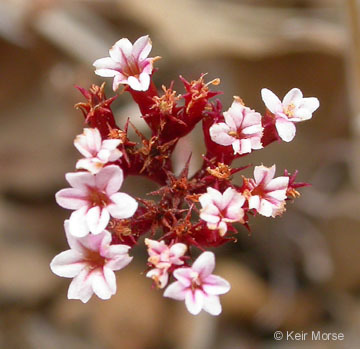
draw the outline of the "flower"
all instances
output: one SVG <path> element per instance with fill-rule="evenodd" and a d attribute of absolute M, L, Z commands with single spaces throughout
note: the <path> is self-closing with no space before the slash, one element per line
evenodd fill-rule
<path fill-rule="evenodd" d="M 285 176 L 274 178 L 276 168 L 274 164 L 273 166 L 269 168 L 264 166 L 256 166 L 254 170 L 254 179 L 249 179 L 248 181 L 249 193 L 245 194 L 248 198 L 249 205 L 249 209 L 256 209 L 257 212 L 267 217 L 274 217 L 280 214 L 284 211 L 285 200 L 289 181 L 289 177 Z"/>
<path fill-rule="evenodd" d="M 214 188 L 208 187 L 206 192 L 199 197 L 199 201 L 202 207 L 200 214 L 200 218 L 207 222 L 207 227 L 212 230 L 219 229 L 220 236 L 224 236 L 227 231 L 227 223 L 236 222 L 236 221 L 243 222 L 244 210 L 241 208 L 245 201 L 245 197 L 234 189 L 230 188 L 230 187 L 225 190 L 223 194 Z"/>
<path fill-rule="evenodd" d="M 316 97 L 303 98 L 302 92 L 297 88 L 291 89 L 285 96 L 282 102 L 280 100 L 273 92 L 268 89 L 264 88 L 261 91 L 262 98 L 268 110 L 275 115 L 275 124 L 278 134 L 282 140 L 289 142 L 294 138 L 296 131 L 295 123 L 311 119 L 313 113 L 319 106 L 319 101 Z"/>
<path fill-rule="evenodd" d="M 160 241 L 153 240 L 146 238 L 145 243 L 148 248 L 148 253 L 149 255 L 148 262 L 156 266 L 148 272 L 145 276 L 153 279 L 159 288 L 164 288 L 168 282 L 168 270 L 174 265 L 181 265 L 185 263 L 181 258 L 185 253 L 187 249 L 186 245 L 182 243 L 176 243 L 170 247 L 166 245 L 164 241 Z"/>
<path fill-rule="evenodd" d="M 211 314 L 212 315 L 219 315 L 222 310 L 218 295 L 226 293 L 230 290 L 230 284 L 224 279 L 212 273 L 215 267 L 215 255 L 211 252 L 203 252 L 196 260 L 191 267 L 176 269 L 173 274 L 177 281 L 168 286 L 164 293 L 164 296 L 178 300 L 185 300 L 185 304 L 189 312 L 194 315 L 199 314 L 202 309 Z"/>
<path fill-rule="evenodd" d="M 262 115 L 247 107 L 246 108 L 238 96 L 237 96 L 228 111 L 224 113 L 225 123 L 220 123 L 212 125 L 209 130 L 212 141 L 218 144 L 226 146 L 232 145 L 235 154 L 241 154 L 250 153 L 252 149 L 261 149 L 262 147 L 261 140 L 263 128 L 261 122 L 261 116 Z"/>
<path fill-rule="evenodd" d="M 110 57 L 103 58 L 96 60 L 93 64 L 96 68 L 95 73 L 100 76 L 105 77 L 114 77 L 113 84 L 113 90 L 116 91 L 120 84 L 128 84 L 133 90 L 142 91 L 148 90 L 150 83 L 150 75 L 153 69 L 153 62 L 155 58 L 147 58 L 151 50 L 152 46 L 149 36 L 142 36 L 132 44 L 127 38 L 123 38 L 116 42 L 109 51 Z"/>
<path fill-rule="evenodd" d="M 87 128 L 83 130 L 83 134 L 77 136 L 74 141 L 74 145 L 85 158 L 77 161 L 76 166 L 77 169 L 85 169 L 94 174 L 98 173 L 100 170 L 106 163 L 118 160 L 122 156 L 122 152 L 117 148 L 122 141 L 118 139 L 110 139 L 102 140 L 99 130 L 95 128 Z"/>
<path fill-rule="evenodd" d="M 56 193 L 56 201 L 62 207 L 67 209 L 76 210 L 70 215 L 69 226 L 69 230 L 71 234 L 78 237 L 82 237 L 86 235 L 90 232 L 94 234 L 100 234 L 106 227 L 109 222 L 111 216 L 118 219 L 129 218 L 134 214 L 138 206 L 137 201 L 127 194 L 118 192 L 123 182 L 123 171 L 117 166 L 111 165 L 101 169 L 97 175 L 86 172 L 67 173 L 66 178 L 72 188 L 63 189 Z"/>
<path fill-rule="evenodd" d="M 68 299 L 78 299 L 85 303 L 89 300 L 94 292 L 100 299 L 108 299 L 116 293 L 116 280 L 114 272 L 123 268 L 130 263 L 133 257 L 128 256 L 128 252 L 130 247 L 126 245 L 110 245 L 112 237 L 108 231 L 104 231 L 96 235 L 88 235 L 81 238 L 77 238 L 70 234 L 69 227 L 69 222 L 67 219 L 64 224 L 67 239 L 70 249 L 59 254 L 52 259 L 50 266 L 52 272 L 61 277 L 74 278 L 71 283 L 68 290 Z"/>

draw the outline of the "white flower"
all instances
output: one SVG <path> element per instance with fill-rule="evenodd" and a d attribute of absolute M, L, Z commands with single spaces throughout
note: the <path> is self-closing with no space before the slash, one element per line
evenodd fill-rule
<path fill-rule="evenodd" d="M 245 197 L 234 189 L 230 188 L 230 187 L 225 190 L 223 194 L 214 188 L 208 187 L 206 192 L 199 197 L 199 201 L 202 207 L 200 214 L 200 218 L 207 222 L 207 227 L 212 230 L 218 229 L 221 236 L 224 236 L 227 231 L 227 223 L 236 222 L 243 222 L 244 210 L 241 208 L 245 201 Z"/>
<path fill-rule="evenodd" d="M 127 194 L 118 192 L 123 182 L 123 172 L 118 166 L 110 165 L 100 170 L 98 174 L 94 175 L 88 172 L 83 172 L 67 173 L 66 178 L 72 188 L 63 189 L 56 193 L 56 201 L 62 207 L 67 209 L 76 210 L 70 215 L 69 226 L 69 230 L 72 235 L 79 237 L 83 237 L 89 233 L 98 234 L 102 232 L 108 224 L 111 216 L 118 219 L 129 218 L 134 214 L 138 206 L 137 201 Z"/>
<path fill-rule="evenodd" d="M 89 300 L 94 292 L 100 299 L 108 299 L 116 293 L 116 279 L 114 271 L 122 269 L 131 262 L 132 258 L 128 254 L 130 247 L 126 245 L 110 245 L 112 238 L 110 232 L 104 231 L 97 235 L 90 235 L 80 238 L 74 237 L 69 231 L 69 221 L 65 220 L 65 231 L 70 249 L 61 253 L 54 257 L 50 265 L 51 270 L 57 275 L 62 277 L 73 278 L 68 290 L 68 299 L 78 299 L 85 303 Z"/>
<path fill-rule="evenodd" d="M 261 91 L 262 98 L 267 108 L 275 117 L 275 124 L 278 134 L 282 140 L 289 142 L 294 138 L 296 131 L 295 123 L 311 119 L 313 113 L 319 106 L 319 101 L 316 97 L 303 98 L 302 92 L 297 88 L 291 89 L 285 96 L 282 102 L 280 100 L 273 92 L 268 89 L 264 88 Z"/>
<path fill-rule="evenodd" d="M 261 116 L 262 115 L 247 107 L 245 107 L 239 98 L 235 98 L 235 99 L 228 111 L 224 113 L 225 123 L 220 123 L 212 125 L 209 130 L 212 141 L 218 144 L 226 146 L 232 145 L 235 154 L 241 154 L 250 153 L 252 149 L 261 149 L 262 145 L 261 141 L 263 128 L 261 122 Z"/>
<path fill-rule="evenodd" d="M 250 194 L 248 198 L 249 205 L 249 209 L 254 209 L 259 213 L 267 217 L 274 217 L 282 213 L 284 210 L 286 195 L 289 181 L 289 177 L 285 176 L 274 178 L 276 168 L 275 165 L 269 168 L 264 166 L 256 166 L 254 170 L 254 179 L 250 179 L 248 183 Z"/>
<path fill-rule="evenodd" d="M 202 309 L 211 314 L 212 315 L 219 315 L 222 310 L 218 295 L 226 293 L 230 290 L 230 284 L 224 279 L 212 273 L 215 267 L 215 255 L 211 252 L 203 252 L 196 260 L 191 267 L 176 269 L 173 274 L 177 281 L 168 286 L 164 293 L 164 296 L 180 301 L 185 300 L 185 304 L 189 312 L 194 315 L 199 314 Z"/>
<path fill-rule="evenodd" d="M 152 46 L 149 36 L 142 36 L 133 44 L 126 38 L 121 39 L 115 43 L 113 47 L 109 51 L 110 57 L 103 58 L 96 60 L 93 64 L 96 68 L 95 73 L 100 76 L 105 77 L 114 77 L 113 84 L 113 90 L 116 91 L 120 84 L 128 84 L 133 90 L 142 91 L 148 90 L 150 83 L 150 75 L 153 69 L 153 64 L 154 58 L 147 58 L 151 50 Z"/>
<path fill-rule="evenodd" d="M 118 139 L 110 139 L 102 140 L 99 130 L 95 128 L 87 128 L 83 130 L 83 134 L 77 136 L 74 141 L 74 145 L 85 158 L 77 161 L 76 166 L 77 169 L 84 169 L 94 174 L 98 173 L 101 169 L 106 163 L 115 161 L 119 159 L 122 155 L 121 151 L 117 148 L 122 141 Z"/>

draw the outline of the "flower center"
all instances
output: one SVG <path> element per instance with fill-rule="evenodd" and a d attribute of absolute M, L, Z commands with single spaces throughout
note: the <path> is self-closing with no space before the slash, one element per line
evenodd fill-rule
<path fill-rule="evenodd" d="M 103 256 L 101 256 L 98 252 L 87 249 L 86 254 L 84 259 L 88 264 L 89 268 L 94 269 L 105 266 L 106 260 Z"/>
<path fill-rule="evenodd" d="M 128 59 L 127 62 L 126 68 L 124 69 L 123 74 L 127 76 L 127 77 L 132 76 L 134 76 L 138 78 L 140 73 L 140 70 L 138 65 L 137 62 L 133 61 L 133 59 Z"/>
<path fill-rule="evenodd" d="M 261 185 L 256 187 L 251 191 L 251 195 L 253 196 L 257 196 L 264 197 L 265 195 L 265 193 Z"/>
<path fill-rule="evenodd" d="M 201 281 L 198 274 L 196 272 L 196 276 L 194 276 L 191 282 L 191 290 L 194 291 L 197 289 L 201 289 L 202 288 L 201 285 Z"/>
<path fill-rule="evenodd" d="M 294 117 L 295 109 L 295 105 L 293 103 L 289 104 L 285 109 L 284 107 L 284 113 L 290 118 Z"/>
<path fill-rule="evenodd" d="M 241 138 L 240 137 L 239 133 L 235 131 L 230 131 L 229 130 L 228 135 L 237 139 Z"/>
<path fill-rule="evenodd" d="M 103 192 L 98 191 L 96 188 L 89 188 L 88 193 L 88 200 L 91 204 L 94 208 L 94 206 L 105 207 L 109 204 L 110 204 L 110 201 L 107 195 Z"/>

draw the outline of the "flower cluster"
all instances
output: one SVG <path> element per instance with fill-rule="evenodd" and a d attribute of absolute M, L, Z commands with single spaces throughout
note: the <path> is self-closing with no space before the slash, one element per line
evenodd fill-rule
<path fill-rule="evenodd" d="M 76 172 L 66 173 L 66 179 L 71 186 L 56 193 L 57 204 L 73 212 L 65 223 L 66 236 L 70 249 L 57 255 L 51 262 L 51 271 L 60 276 L 72 278 L 67 297 L 87 302 L 94 293 L 101 299 L 107 299 L 116 293 L 116 281 L 114 272 L 123 268 L 133 259 L 129 255 L 130 250 L 140 244 L 139 238 L 146 234 L 145 243 L 148 254 L 146 277 L 152 279 L 154 287 L 165 290 L 163 296 L 184 301 L 189 312 L 195 315 L 202 310 L 217 316 L 221 311 L 219 296 L 230 290 L 230 283 L 213 273 L 215 266 L 215 254 L 205 249 L 234 241 L 240 224 L 250 230 L 250 217 L 258 214 L 268 217 L 279 217 L 285 210 L 286 202 L 300 195 L 297 189 L 307 184 L 295 182 L 297 171 L 292 174 L 285 170 L 283 175 L 275 176 L 276 166 L 254 166 L 253 178 L 242 176 L 242 185 L 232 183 L 233 175 L 251 166 L 233 167 L 233 161 L 277 141 L 291 142 L 296 132 L 296 123 L 310 119 L 319 105 L 317 98 L 305 98 L 297 87 L 289 91 L 282 101 L 270 90 L 262 88 L 261 95 L 267 109 L 264 115 L 248 107 L 236 96 L 230 108 L 224 112 L 220 101 L 213 98 L 221 92 L 210 89 L 220 83 L 219 78 L 206 83 L 202 74 L 198 80 L 188 81 L 181 77 L 186 92 L 178 95 L 172 85 L 159 91 L 152 80 L 154 62 L 158 59 L 148 57 L 152 47 L 149 37 L 144 35 L 133 44 L 127 39 L 120 39 L 109 51 L 110 56 L 94 61 L 95 73 L 100 76 L 113 78 L 113 90 L 117 91 L 121 84 L 137 104 L 150 131 L 151 136 L 145 137 L 128 119 L 121 128 L 116 124 L 111 105 L 118 95 L 106 99 L 103 86 L 93 85 L 89 90 L 78 88 L 87 100 L 76 105 L 83 113 L 87 127 L 75 138 L 74 145 L 84 157 L 76 162 Z M 206 149 L 201 167 L 190 178 L 188 174 L 189 160 L 184 164 L 182 172 L 176 176 L 173 171 L 171 157 L 179 139 L 190 133 L 200 121 L 202 126 Z M 119 191 L 125 178 L 130 175 L 143 176 L 157 183 L 158 189 L 145 198 L 135 198 Z M 128 133 L 129 127 L 133 127 L 138 138 L 130 141 Z"/>

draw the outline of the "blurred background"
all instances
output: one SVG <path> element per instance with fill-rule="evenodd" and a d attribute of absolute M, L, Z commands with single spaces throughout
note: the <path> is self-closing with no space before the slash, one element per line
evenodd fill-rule
<path fill-rule="evenodd" d="M 137 0 L 125 1 L 117 0 L 0 0 L 0 347 L 10 349 L 75 348 L 168 349 L 317 348 L 360 348 L 360 195 L 360 43 L 359 26 L 360 2 L 355 0 Z M 59 278 L 51 273 L 48 265 L 54 255 L 67 248 L 62 222 L 70 213 L 55 205 L 54 192 L 66 186 L 64 174 L 72 171 L 79 156 L 72 144 L 73 138 L 83 130 L 83 116 L 72 106 L 83 99 L 74 84 L 85 87 L 102 82 L 93 72 L 92 61 L 105 56 L 114 42 L 123 37 L 132 40 L 149 33 L 154 44 L 151 56 L 161 55 L 163 59 L 156 63 L 155 83 L 168 85 L 175 79 L 175 89 L 182 93 L 179 74 L 190 80 L 208 71 L 207 80 L 220 77 L 224 110 L 229 107 L 235 94 L 241 96 L 247 105 L 261 112 L 265 110 L 260 95 L 261 87 L 268 87 L 281 97 L 294 86 L 300 88 L 306 97 L 318 96 L 321 105 L 311 121 L 298 125 L 296 139 L 289 144 L 274 144 L 239 161 L 239 166 L 247 163 L 277 165 L 277 172 L 300 170 L 298 180 L 312 183 L 295 203 L 288 203 L 285 216 L 275 219 L 256 218 L 251 221 L 252 235 L 239 226 L 238 242 L 218 249 L 217 273 L 232 283 L 232 292 L 222 297 L 223 313 L 219 318 L 204 314 L 194 317 L 187 313 L 183 303 L 162 298 L 162 291 L 151 290 L 151 281 L 144 276 L 146 257 L 141 245 L 134 249 L 135 258 L 131 265 L 117 274 L 119 292 L 109 301 L 100 301 L 95 297 L 87 304 L 65 299 L 69 280 Z M 346 339 L 342 342 L 275 342 L 273 332 L 277 330 L 343 332 Z M 184 140 L 174 156 L 175 167 L 180 170 L 189 152 L 193 152 L 192 171 L 199 166 L 203 149 L 198 130 Z M 120 127 L 128 117 L 142 129 L 139 112 L 128 94 L 124 94 L 112 104 Z M 156 187 L 152 184 L 128 178 L 123 190 L 140 197 Z"/>

